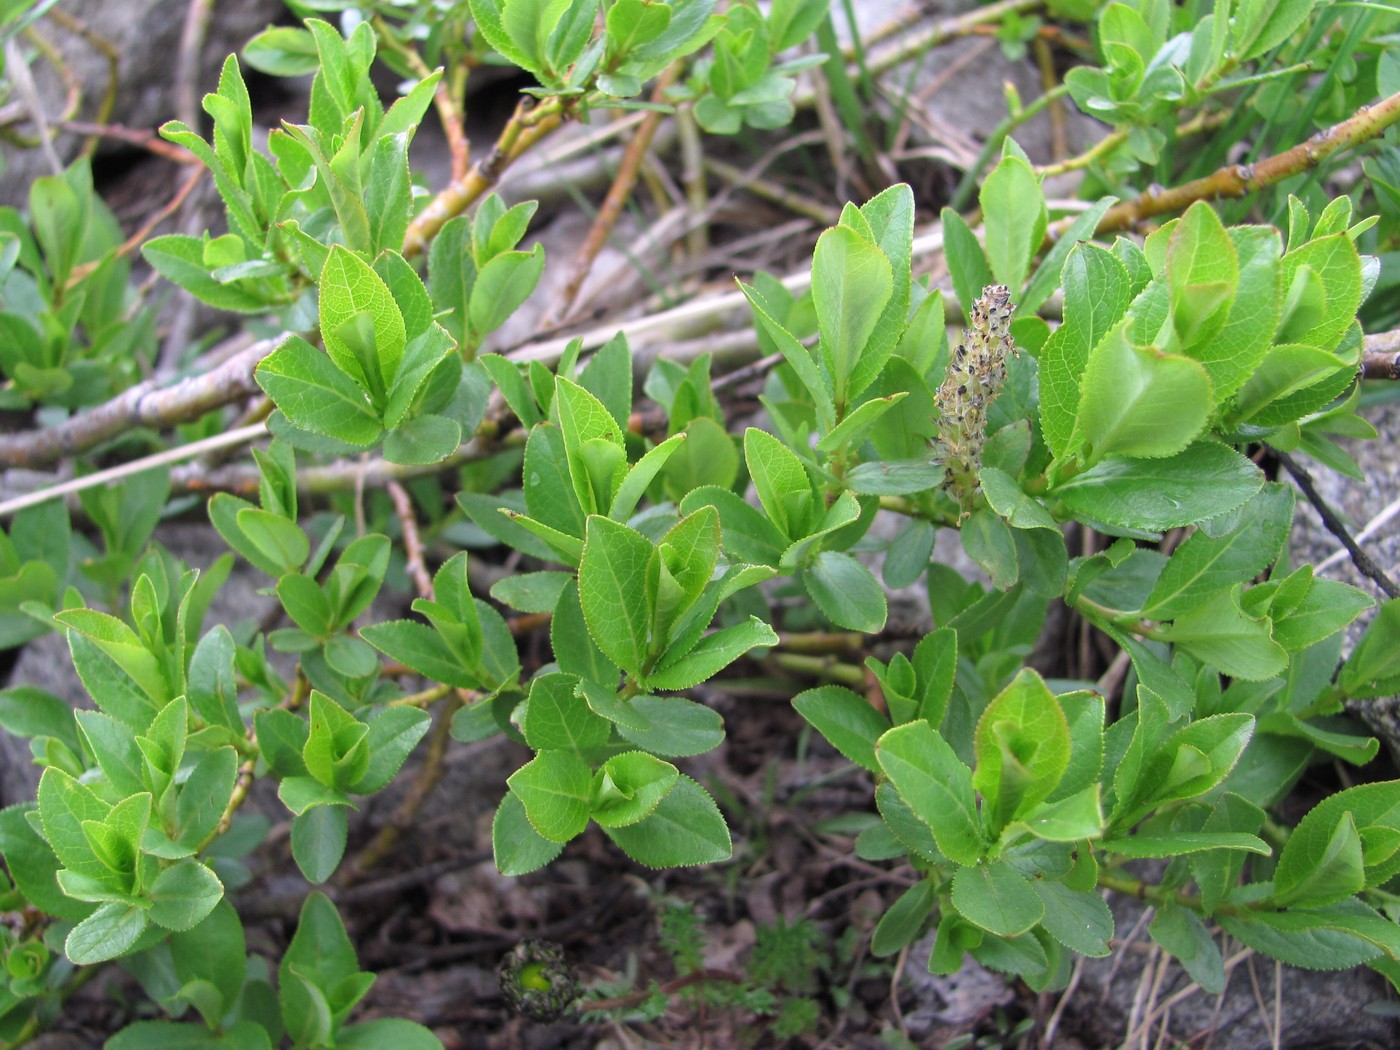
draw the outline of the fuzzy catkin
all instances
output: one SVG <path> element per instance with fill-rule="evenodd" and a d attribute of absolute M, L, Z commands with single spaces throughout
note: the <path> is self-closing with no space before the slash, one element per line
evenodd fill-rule
<path fill-rule="evenodd" d="M 987 410 L 1007 376 L 1007 359 L 1017 351 L 1009 331 L 1013 310 L 1009 289 L 1003 285 L 988 285 L 973 306 L 965 338 L 953 350 L 945 380 L 934 397 L 939 413 L 935 455 L 941 458 L 945 468 L 944 487 L 957 501 L 965 516 L 972 512 L 980 486 L 978 475 L 987 434 Z"/>

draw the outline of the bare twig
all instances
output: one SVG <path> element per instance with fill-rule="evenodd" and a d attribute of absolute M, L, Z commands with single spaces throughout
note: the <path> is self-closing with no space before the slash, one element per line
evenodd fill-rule
<path fill-rule="evenodd" d="M 647 112 L 624 152 L 615 178 L 586 237 L 573 258 L 567 278 L 558 298 L 549 311 L 542 325 L 549 327 L 561 322 L 568 316 L 582 286 L 609 237 L 635 187 L 642 162 L 649 149 L 662 117 L 662 112 L 653 110 Z M 660 102 L 676 76 L 677 68 L 674 64 L 659 78 L 652 95 L 652 102 Z"/>
<path fill-rule="evenodd" d="M 200 375 L 190 376 L 169 387 L 152 380 L 134 386 L 111 400 L 47 429 L 0 436 L 0 467 L 48 467 L 63 457 L 88 450 L 135 427 L 162 428 L 195 419 L 207 412 L 260 391 L 252 374 L 257 363 L 280 344 L 285 335 L 257 342 L 220 365 Z"/>
<path fill-rule="evenodd" d="M 1400 589 L 1372 560 L 1359 546 L 1344 524 L 1318 492 L 1308 472 L 1284 452 L 1271 448 L 1272 454 L 1291 476 L 1322 519 L 1325 526 L 1345 547 L 1358 571 L 1370 579 L 1390 598 L 1400 597 Z"/>
<path fill-rule="evenodd" d="M 488 155 L 473 166 L 465 178 L 452 180 L 410 224 L 404 239 L 403 254 L 410 258 L 421 253 L 436 234 L 449 220 L 462 212 L 495 185 L 504 171 L 520 156 L 562 125 L 568 112 L 558 99 L 552 99 L 537 107 L 533 98 L 526 96 L 519 104 L 514 115 Z"/>
<path fill-rule="evenodd" d="M 198 83 L 200 60 L 214 8 L 214 0 L 190 0 L 183 25 L 174 71 L 176 113 L 179 120 L 191 128 L 198 128 L 200 113 L 199 102 L 200 96 Z"/>
<path fill-rule="evenodd" d="M 1150 217 L 1182 210 L 1198 200 L 1238 197 L 1314 168 L 1334 153 L 1354 147 L 1377 137 L 1400 119 L 1400 91 L 1374 104 L 1361 107 L 1348 119 L 1321 131 L 1302 143 L 1250 165 L 1228 165 L 1207 176 L 1167 189 L 1152 189 L 1131 200 L 1116 205 L 1104 214 L 1097 228 L 1099 234 L 1132 227 Z M 1071 219 L 1053 224 L 1047 235 L 1047 243 L 1053 243 L 1069 226 Z"/>
<path fill-rule="evenodd" d="M 432 598 L 433 583 L 425 564 L 424 551 L 411 499 L 408 493 L 398 481 L 389 481 L 386 487 L 400 519 L 407 558 L 405 570 L 414 582 L 421 598 Z"/>

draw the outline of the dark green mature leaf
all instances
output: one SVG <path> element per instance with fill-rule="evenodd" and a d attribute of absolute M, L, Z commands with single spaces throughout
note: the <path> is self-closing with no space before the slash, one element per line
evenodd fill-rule
<path fill-rule="evenodd" d="M 871 953 L 879 959 L 901 951 L 921 935 L 926 921 L 932 913 L 937 900 L 937 894 L 932 879 L 922 878 L 907 890 L 894 902 L 880 919 L 871 941 Z"/>
<path fill-rule="evenodd" d="M 537 751 L 563 751 L 570 752 L 587 761 L 595 751 L 607 743 L 611 735 L 611 724 L 591 710 L 585 700 L 575 692 L 579 680 L 571 674 L 546 674 L 533 677 L 521 727 L 527 743 Z"/>
<path fill-rule="evenodd" d="M 705 753 L 718 746 L 725 737 L 724 721 L 716 711 L 697 702 L 680 697 L 640 695 L 625 702 L 625 718 L 614 719 L 619 735 L 631 743 L 652 753 L 669 757 L 687 757 Z"/>
<path fill-rule="evenodd" d="M 1096 958 L 1110 955 L 1110 944 L 1114 931 L 1114 920 L 1107 903 L 1097 892 L 1074 890 L 1062 883 L 1038 878 L 1032 885 L 1046 907 L 1041 922 L 1046 930 L 1057 940 L 1079 954 Z"/>
<path fill-rule="evenodd" d="M 849 554 L 832 551 L 820 551 L 803 569 L 801 575 L 805 587 L 822 612 L 837 625 L 852 630 L 875 633 L 883 629 L 887 614 L 887 603 L 883 589 L 868 568 Z"/>
<path fill-rule="evenodd" d="M 1109 458 L 1056 488 L 1053 494 L 1073 513 L 1111 526 L 1158 531 L 1186 525 L 1234 510 L 1256 494 L 1264 482 L 1257 466 L 1229 447 L 1211 442 L 1201 442 L 1168 459 Z"/>
<path fill-rule="evenodd" d="M 1381 945 L 1394 943 L 1395 924 L 1354 899 L 1328 907 L 1310 910 L 1297 909 L 1286 911 L 1247 911 L 1240 915 L 1218 915 L 1217 920 L 1226 932 L 1246 945 L 1290 965 L 1317 970 L 1337 970 L 1348 969 L 1388 953 Z"/>
<path fill-rule="evenodd" d="M 1400 599 L 1393 599 L 1382 604 L 1342 669 L 1339 679 L 1340 687 L 1350 696 L 1359 698 L 1382 696 L 1400 691 Z"/>
<path fill-rule="evenodd" d="M 492 827 L 493 854 L 498 871 L 507 876 L 523 875 L 542 867 L 560 854 L 564 844 L 550 841 L 539 834 L 529 820 L 524 805 L 516 794 L 507 792 L 494 816 Z"/>
<path fill-rule="evenodd" d="M 1144 615 L 1153 619 L 1169 619 L 1194 608 L 1208 595 L 1222 588 L 1254 578 L 1279 555 L 1291 524 L 1294 500 L 1292 487 L 1271 483 L 1230 517 L 1225 529 L 1218 524 L 1210 531 L 1198 530 L 1177 549 L 1159 577 L 1143 610 Z"/>
<path fill-rule="evenodd" d="M 1287 666 L 1287 652 L 1273 638 L 1270 620 L 1250 616 L 1240 607 L 1240 584 L 1226 591 L 1218 592 L 1177 616 L 1174 623 L 1162 629 L 1161 637 L 1234 677 L 1250 681 L 1262 681 L 1283 673 Z"/>
<path fill-rule="evenodd" d="M 1012 937 L 1024 933 L 1039 922 L 1045 913 L 1045 906 L 1029 879 L 1004 861 L 994 861 L 966 867 L 959 867 L 952 881 L 952 902 L 958 913 L 977 926 L 999 936 Z"/>
<path fill-rule="evenodd" d="M 337 1033 L 336 1042 L 337 1050 L 378 1050 L 390 1046 L 395 1050 L 442 1050 L 442 1041 L 423 1025 L 401 1018 L 378 1018 L 372 1020 L 344 1027 Z"/>
<path fill-rule="evenodd" d="M 152 906 L 149 912 L 149 920 L 166 929 L 177 931 L 192 930 L 209 914 L 222 898 L 224 887 L 212 870 L 198 861 L 186 860 L 177 863 L 161 872 L 148 891 Z"/>
<path fill-rule="evenodd" d="M 1158 906 L 1149 930 L 1152 939 L 1174 956 L 1203 990 L 1210 994 L 1218 995 L 1224 990 L 1225 974 L 1221 952 L 1200 917 L 1190 910 L 1169 901 Z"/>
<path fill-rule="evenodd" d="M 325 883 L 333 874 L 343 857 L 348 835 L 348 818 L 345 807 L 340 805 L 320 805 L 305 810 L 293 819 L 291 839 L 293 858 L 305 878 L 315 884 Z"/>
<path fill-rule="evenodd" d="M 842 686 L 828 685 L 806 690 L 793 699 L 793 706 L 810 723 L 845 757 L 873 773 L 880 773 L 880 766 L 875 757 L 875 746 L 881 735 L 890 728 L 889 719 L 876 710 L 869 701 Z"/>

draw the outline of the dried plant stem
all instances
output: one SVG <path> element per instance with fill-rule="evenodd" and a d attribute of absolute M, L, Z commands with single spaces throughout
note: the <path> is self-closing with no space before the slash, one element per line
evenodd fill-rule
<path fill-rule="evenodd" d="M 496 184 L 503 172 L 519 157 L 562 125 L 569 112 L 558 99 L 552 99 L 537 107 L 532 96 L 522 99 L 510 121 L 487 156 L 475 164 L 464 178 L 452 180 L 410 224 L 404 238 L 403 255 L 409 258 L 421 254 L 438 231 L 452 218 L 460 214 Z"/>
<path fill-rule="evenodd" d="M 405 571 L 414 582 L 421 598 L 431 598 L 433 591 L 433 582 L 425 564 L 424 551 L 411 499 L 408 493 L 399 481 L 389 481 L 386 487 L 400 520 L 407 557 Z"/>
<path fill-rule="evenodd" d="M 257 439 L 267 433 L 264 424 L 258 423 L 173 448 L 110 468 L 60 482 L 0 503 L 0 518 L 4 518 L 25 508 L 89 489 L 112 484 L 135 474 Z"/>
<path fill-rule="evenodd" d="M 547 328 L 559 324 L 566 319 L 599 254 L 605 246 L 626 203 L 632 195 L 642 163 L 650 148 L 663 114 L 655 110 L 647 112 L 624 151 L 616 176 L 585 239 L 574 256 L 563 288 L 541 325 Z M 652 94 L 652 101 L 659 103 L 677 75 L 678 67 L 673 64 L 658 80 Z"/>
<path fill-rule="evenodd" d="M 413 827 L 420 810 L 442 777 L 445 769 L 445 759 L 453 716 L 465 705 L 460 690 L 449 693 L 447 701 L 438 712 L 437 721 L 430 733 L 418 776 L 390 818 L 351 863 L 344 868 L 338 883 L 344 887 L 362 880 L 391 854 L 405 831 Z"/>
<path fill-rule="evenodd" d="M 183 25 L 174 73 L 175 85 L 176 116 L 190 128 L 198 127 L 200 114 L 198 82 L 200 59 L 214 9 L 214 0 L 190 0 Z"/>
<path fill-rule="evenodd" d="M 445 74 L 436 87 L 434 97 L 434 105 L 449 148 L 451 160 L 451 179 L 456 182 L 465 179 L 470 168 L 470 144 L 466 136 L 464 116 L 453 92 L 453 85 Z M 371 19 L 380 41 L 388 48 L 400 55 L 417 76 L 425 78 L 432 74 L 417 50 L 401 42 L 383 17 L 377 14 Z"/>
<path fill-rule="evenodd" d="M 1324 525 L 1345 547 L 1357 569 L 1376 584 L 1388 598 L 1400 597 L 1400 589 L 1372 560 L 1359 546 L 1342 521 L 1318 492 L 1309 473 L 1287 454 L 1276 449 L 1270 449 L 1272 454 L 1291 476 L 1322 519 Z"/>
<path fill-rule="evenodd" d="M 64 457 L 88 450 L 135 427 L 163 428 L 195 419 L 209 411 L 260 391 L 252 373 L 257 363 L 281 343 L 283 336 L 261 340 L 201 375 L 192 375 L 169 387 L 152 380 L 134 386 L 111 400 L 47 429 L 0 436 L 0 467 L 39 468 L 49 466 Z"/>
<path fill-rule="evenodd" d="M 1370 334 L 1365 337 L 1362 367 L 1363 378 L 1391 380 L 1400 379 L 1400 328 L 1386 332 Z"/>
<path fill-rule="evenodd" d="M 1162 214 L 1181 211 L 1197 200 L 1238 197 L 1314 168 L 1333 154 L 1359 145 L 1377 137 L 1400 119 L 1400 91 L 1374 104 L 1361 107 L 1348 119 L 1317 133 L 1304 142 L 1250 165 L 1228 165 L 1207 176 L 1167 189 L 1153 189 L 1109 209 L 1098 224 L 1097 234 L 1131 228 L 1146 219 Z M 1051 243 L 1068 229 L 1071 219 L 1054 223 L 1047 235 L 1047 244 Z"/>

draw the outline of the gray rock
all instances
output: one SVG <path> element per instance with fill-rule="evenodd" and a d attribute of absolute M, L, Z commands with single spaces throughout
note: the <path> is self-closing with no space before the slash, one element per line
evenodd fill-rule
<path fill-rule="evenodd" d="M 177 115 L 175 66 L 190 0 L 64 0 L 58 18 L 51 14 L 38 23 L 35 30 L 62 56 L 63 76 L 43 57 L 31 62 L 39 106 L 50 125 L 64 115 L 69 80 L 79 88 L 78 120 L 94 121 L 110 82 L 111 69 L 107 54 L 94 40 L 102 40 L 117 56 L 117 88 L 113 118 L 136 130 L 152 129 Z M 227 54 L 240 50 L 249 37 L 286 13 L 280 0 L 244 0 L 214 4 L 194 86 L 198 97 L 216 86 L 219 70 Z M 51 163 L 40 149 L 19 150 L 6 145 L 4 173 L 0 177 L 0 203 L 24 205 L 30 181 L 51 172 Z M 58 130 L 52 141 L 57 158 L 65 164 L 76 156 L 84 141 L 81 136 Z M 35 134 L 33 122 L 22 117 L 18 130 L 27 137 Z M 27 109 L 24 98 L 11 93 L 11 102 Z"/>

